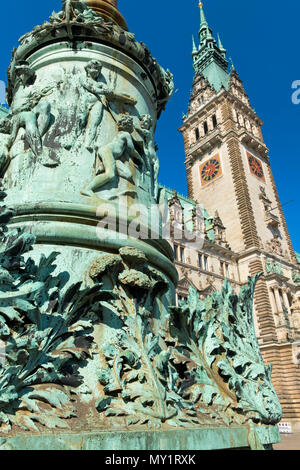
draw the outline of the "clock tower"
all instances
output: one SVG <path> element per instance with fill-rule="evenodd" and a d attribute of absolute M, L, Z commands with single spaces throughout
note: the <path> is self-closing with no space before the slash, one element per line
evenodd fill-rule
<path fill-rule="evenodd" d="M 283 401 L 287 382 L 294 391 L 293 402 L 290 418 L 300 418 L 300 374 L 299 363 L 293 359 L 300 338 L 298 321 L 293 307 L 300 294 L 299 283 L 295 285 L 295 273 L 299 272 L 299 265 L 291 241 L 270 165 L 268 150 L 264 142 L 261 130 L 263 123 L 252 107 L 242 82 L 232 63 L 229 65 L 220 37 L 215 38 L 205 16 L 202 3 L 200 3 L 200 14 L 199 47 L 193 37 L 192 59 L 195 74 L 187 114 L 183 116 L 183 124 L 180 129 L 184 138 L 188 190 L 189 198 L 203 205 L 210 214 L 218 213 L 226 229 L 226 238 L 233 252 L 238 265 L 241 286 L 246 282 L 248 277 L 260 272 L 264 273 L 257 286 L 255 298 L 256 327 L 264 358 L 274 363 L 274 371 L 273 380 Z M 282 382 L 286 373 L 286 384 Z M 287 361 L 284 367 L 282 361 Z"/>

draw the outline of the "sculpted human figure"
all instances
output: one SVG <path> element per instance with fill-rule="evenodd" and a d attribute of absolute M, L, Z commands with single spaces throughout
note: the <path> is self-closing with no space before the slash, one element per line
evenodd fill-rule
<path fill-rule="evenodd" d="M 36 156 L 40 155 L 43 149 L 42 142 L 42 138 L 48 129 L 51 120 L 50 105 L 48 101 L 41 99 L 49 94 L 57 85 L 51 85 L 40 91 L 31 92 L 31 85 L 35 75 L 27 63 L 20 66 L 16 66 L 16 70 L 23 86 L 16 95 L 13 101 L 10 113 L 7 119 L 11 120 L 11 133 L 6 147 L 9 153 L 17 137 L 20 128 L 24 128 L 28 143 L 31 149 Z"/>
<path fill-rule="evenodd" d="M 101 161 L 105 170 L 102 173 L 102 165 L 100 165 L 101 169 L 99 169 L 95 177 L 81 192 L 82 195 L 91 197 L 95 192 L 108 183 L 114 180 L 117 174 L 117 160 L 124 156 L 125 152 L 132 159 L 137 161 L 138 163 L 143 164 L 144 162 L 140 154 L 136 151 L 132 137 L 132 133 L 134 129 L 132 116 L 126 115 L 122 115 L 118 122 L 118 133 L 112 141 L 112 142 L 98 150 L 98 157 Z"/>
<path fill-rule="evenodd" d="M 70 23 L 71 19 L 75 14 L 73 6 L 73 1 L 71 0 L 63 0 L 63 10 L 65 14 L 65 19 L 67 26 L 67 31 L 69 35 L 70 39 L 72 39 L 73 38 Z"/>
<path fill-rule="evenodd" d="M 81 14 L 94 17 L 94 16 L 93 12 L 89 9 L 85 3 L 79 0 L 78 1 L 70 0 L 63 0 L 63 7 L 64 17 L 66 24 L 68 34 L 71 40 L 72 39 L 73 39 L 72 27 L 71 26 L 71 21 L 77 20 L 79 15 Z"/>
<path fill-rule="evenodd" d="M 266 272 L 269 273 L 273 273 L 274 271 L 274 266 L 273 262 L 269 259 L 267 259 L 266 262 Z"/>
<path fill-rule="evenodd" d="M 144 152 L 146 159 L 146 163 L 148 170 L 150 170 L 153 186 L 153 195 L 156 201 L 157 200 L 159 187 L 158 184 L 158 177 L 160 169 L 159 159 L 156 153 L 156 145 L 154 140 L 153 127 L 153 121 L 150 115 L 145 115 L 141 116 L 140 121 L 140 126 L 136 126 L 136 131 L 142 136 L 144 143 Z"/>
<path fill-rule="evenodd" d="M 114 92 L 114 90 L 104 83 L 98 81 L 101 75 L 102 67 L 101 63 L 96 60 L 91 60 L 85 68 L 86 72 L 86 77 L 81 80 L 81 86 L 89 93 L 85 95 L 80 122 L 80 129 L 84 128 L 88 123 L 85 140 L 85 145 L 87 149 L 92 150 L 95 144 L 98 129 L 102 121 L 104 108 L 109 108 L 108 101 L 113 100 L 134 106 L 137 102 L 135 99 L 125 94 L 121 94 Z"/>

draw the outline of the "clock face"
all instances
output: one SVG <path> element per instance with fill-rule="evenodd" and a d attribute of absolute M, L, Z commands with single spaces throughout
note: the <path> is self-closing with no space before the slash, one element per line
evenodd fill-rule
<path fill-rule="evenodd" d="M 252 155 L 248 153 L 247 155 L 248 157 L 249 165 L 251 173 L 253 174 L 260 179 L 264 181 L 265 181 L 264 172 L 262 164 L 259 160 Z"/>
<path fill-rule="evenodd" d="M 221 165 L 219 155 L 216 155 L 216 156 L 210 159 L 202 165 L 200 169 L 202 185 L 206 185 L 212 181 L 217 177 L 222 175 Z"/>

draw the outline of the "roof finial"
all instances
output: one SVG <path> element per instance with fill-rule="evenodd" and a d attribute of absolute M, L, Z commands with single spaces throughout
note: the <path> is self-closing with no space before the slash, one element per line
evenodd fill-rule
<path fill-rule="evenodd" d="M 218 40 L 218 46 L 221 52 L 226 52 L 226 50 L 223 46 L 221 41 L 219 33 L 217 34 Z"/>
<path fill-rule="evenodd" d="M 205 25 L 209 25 L 208 24 L 206 20 L 203 8 L 203 4 L 201 1 L 199 4 L 200 12 L 201 22 L 201 26 Z"/>
<path fill-rule="evenodd" d="M 201 42 L 206 39 L 212 39 L 212 30 L 210 29 L 204 13 L 203 4 L 202 2 L 199 3 L 200 13 L 200 29 L 199 34 L 200 42 Z"/>
<path fill-rule="evenodd" d="M 236 71 L 232 58 L 230 56 L 231 67 L 231 71 L 234 72 Z"/>

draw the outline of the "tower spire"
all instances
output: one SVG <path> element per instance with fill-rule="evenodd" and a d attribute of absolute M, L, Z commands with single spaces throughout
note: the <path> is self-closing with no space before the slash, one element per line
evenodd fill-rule
<path fill-rule="evenodd" d="M 205 15 L 203 7 L 203 3 L 201 2 L 199 3 L 200 13 L 200 27 L 207 26 L 208 28 L 208 25 Z"/>
<path fill-rule="evenodd" d="M 200 1 L 199 5 L 200 11 L 200 28 L 199 32 L 200 46 L 197 51 L 196 47 L 193 42 L 193 62 L 195 73 L 204 75 L 212 87 L 218 92 L 222 87 L 228 89 L 229 82 L 228 65 L 226 58 L 226 51 L 221 42 L 219 35 L 218 36 L 218 42 L 214 39 L 212 30 L 209 26 L 205 16 L 202 2 Z"/>
<path fill-rule="evenodd" d="M 208 23 L 206 19 L 203 7 L 203 3 L 201 2 L 199 3 L 200 13 L 200 25 L 199 36 L 201 44 L 206 39 L 212 39 L 212 31 L 209 27 Z"/>
<path fill-rule="evenodd" d="M 220 50 L 220 51 L 226 55 L 226 49 L 224 48 L 220 38 L 219 32 L 217 35 L 218 41 L 218 46 Z"/>

